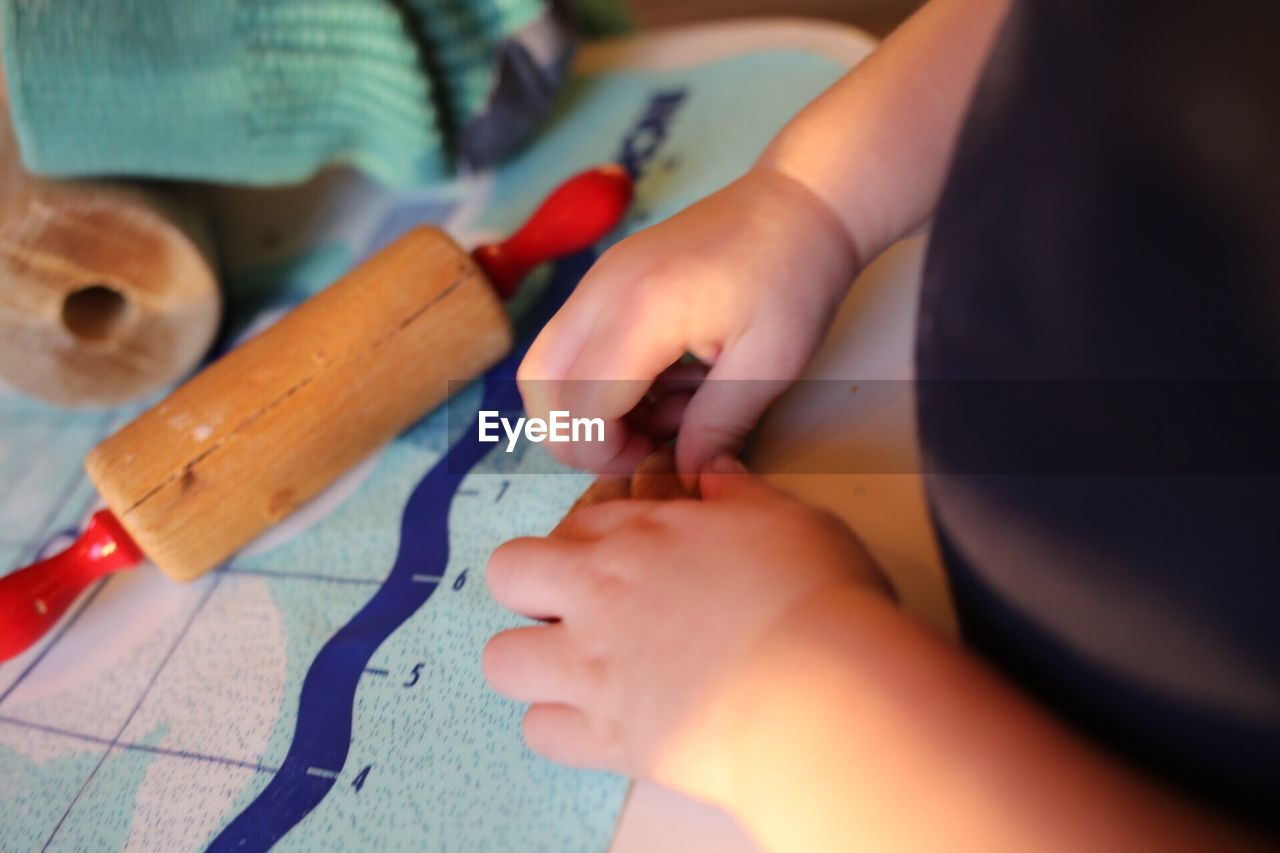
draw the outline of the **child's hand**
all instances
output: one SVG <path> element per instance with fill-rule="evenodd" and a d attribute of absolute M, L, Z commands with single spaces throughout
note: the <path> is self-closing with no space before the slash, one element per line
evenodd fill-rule
<path fill-rule="evenodd" d="M 857 272 L 856 251 L 836 215 L 804 185 L 772 169 L 757 169 L 677 215 L 614 246 L 604 254 L 535 341 L 519 369 L 520 386 L 529 415 L 546 418 L 551 410 L 567 410 L 574 416 L 605 418 L 605 442 L 547 445 L 563 462 L 597 470 L 627 471 L 653 448 L 652 436 L 621 420 L 644 398 L 654 380 L 688 351 L 711 368 L 708 379 L 765 381 L 703 383 L 681 413 L 666 406 L 666 422 L 680 422 L 676 467 L 695 474 L 719 452 L 735 453 L 768 404 L 798 375 L 821 341 L 838 304 Z"/>
<path fill-rule="evenodd" d="M 862 545 L 838 519 L 801 504 L 746 473 L 736 461 L 724 455 L 700 476 L 703 501 L 619 501 L 591 506 L 568 517 L 552 537 L 515 539 L 495 550 L 487 570 L 488 583 L 497 601 L 515 612 L 550 623 L 501 632 L 490 641 L 484 655 L 484 672 L 496 691 L 532 705 L 525 718 L 524 734 L 531 748 L 546 757 L 575 766 L 603 768 L 664 783 L 712 800 L 723 797 L 734 715 L 743 709 L 733 698 L 735 671 L 790 608 L 816 595 L 855 585 L 883 592 L 888 589 Z"/>

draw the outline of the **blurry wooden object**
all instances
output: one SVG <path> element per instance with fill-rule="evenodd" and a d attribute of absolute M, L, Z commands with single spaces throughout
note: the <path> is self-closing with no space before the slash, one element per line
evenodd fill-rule
<path fill-rule="evenodd" d="M 0 377 L 25 393 L 62 405 L 83 407 L 116 405 L 166 386 L 190 371 L 210 347 L 221 318 L 221 297 L 214 273 L 205 222 L 180 190 L 119 183 L 44 180 L 28 174 L 22 167 L 5 100 L 0 99 Z"/>
<path fill-rule="evenodd" d="M 168 398 L 98 445 L 85 460 L 89 476 L 127 532 L 158 567 L 177 580 L 189 580 L 212 568 L 446 398 L 450 381 L 476 376 L 498 361 L 511 346 L 512 329 L 494 287 L 469 255 L 440 230 L 420 226 L 293 310 L 271 328 L 237 347 L 173 392 Z"/>

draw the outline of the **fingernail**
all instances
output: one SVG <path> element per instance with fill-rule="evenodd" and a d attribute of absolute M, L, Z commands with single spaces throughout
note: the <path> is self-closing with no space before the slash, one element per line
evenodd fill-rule
<path fill-rule="evenodd" d="M 747 470 L 741 461 L 735 456 L 726 453 L 718 456 L 713 460 L 710 467 L 714 473 L 723 474 L 742 474 L 747 473 Z"/>

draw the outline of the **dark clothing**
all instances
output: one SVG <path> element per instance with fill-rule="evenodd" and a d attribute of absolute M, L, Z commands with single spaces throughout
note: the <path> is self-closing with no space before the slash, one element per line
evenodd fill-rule
<path fill-rule="evenodd" d="M 1027 0 L 1014 8 L 978 88 L 936 219 L 926 267 L 917 352 L 919 417 L 931 502 L 965 640 L 1055 710 L 1117 751 L 1210 799 L 1262 816 L 1280 805 L 1280 418 L 1280 254 L 1280 3 L 1260 2 Z"/>

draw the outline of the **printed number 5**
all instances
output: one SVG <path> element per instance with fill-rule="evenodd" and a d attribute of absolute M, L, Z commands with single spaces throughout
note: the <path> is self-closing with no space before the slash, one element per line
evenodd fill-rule
<path fill-rule="evenodd" d="M 419 682 L 424 664 L 422 663 L 418 663 L 412 668 L 410 677 L 408 681 L 404 682 L 402 686 L 407 688 L 412 687 Z"/>

